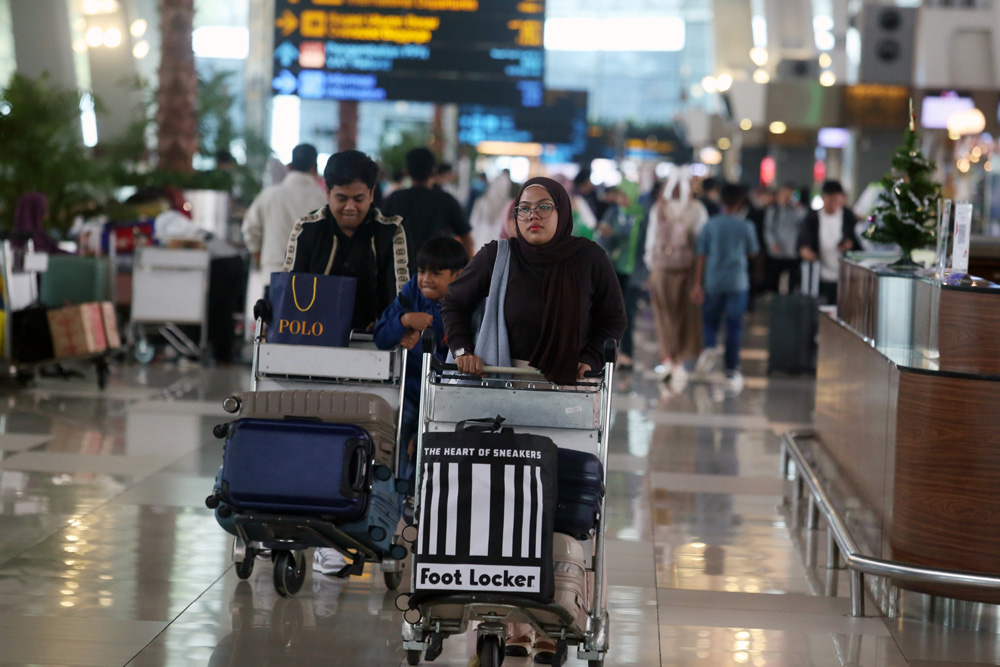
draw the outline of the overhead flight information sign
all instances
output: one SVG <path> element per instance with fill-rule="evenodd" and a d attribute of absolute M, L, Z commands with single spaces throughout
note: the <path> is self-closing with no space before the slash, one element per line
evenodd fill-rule
<path fill-rule="evenodd" d="M 272 87 L 275 94 L 296 95 L 304 99 L 356 100 L 361 101 L 398 100 L 476 104 L 504 104 L 532 108 L 543 104 L 543 43 L 544 1 L 503 0 L 276 0 L 274 68 Z"/>
<path fill-rule="evenodd" d="M 478 105 L 462 104 L 459 109 L 459 143 L 476 146 L 479 142 L 490 141 L 571 145 L 582 148 L 586 141 L 588 98 L 587 92 L 548 89 L 544 93 L 542 106 L 530 110 L 510 105 Z"/>

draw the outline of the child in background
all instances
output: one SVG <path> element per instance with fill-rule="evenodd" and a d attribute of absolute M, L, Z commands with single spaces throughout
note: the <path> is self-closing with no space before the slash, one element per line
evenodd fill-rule
<path fill-rule="evenodd" d="M 436 356 L 444 362 L 448 352 L 440 306 L 452 281 L 462 272 L 468 262 L 468 257 L 461 243 L 450 237 L 437 237 L 425 242 L 416 256 L 417 274 L 405 285 L 396 299 L 383 313 L 375 325 L 374 342 L 379 349 L 391 349 L 400 344 L 410 351 L 407 360 L 402 426 L 400 446 L 406 442 L 406 455 L 402 460 L 400 478 L 413 480 L 414 437 L 416 433 L 419 410 L 421 362 L 421 352 L 418 346 L 421 334 L 425 329 L 432 327 L 437 348 Z"/>
<path fill-rule="evenodd" d="M 729 389 L 739 391 L 743 386 L 743 379 L 739 369 L 743 318 L 748 306 L 750 282 L 749 271 L 749 258 L 759 253 L 759 244 L 755 228 L 742 214 L 747 198 L 747 187 L 737 184 L 726 184 L 721 191 L 722 212 L 710 218 L 697 237 L 696 250 L 695 285 L 691 292 L 691 301 L 702 306 L 703 318 L 703 350 L 695 368 L 695 373 L 702 376 L 713 363 L 717 355 L 716 346 L 720 324 L 725 320 L 725 366 L 726 382 Z"/>

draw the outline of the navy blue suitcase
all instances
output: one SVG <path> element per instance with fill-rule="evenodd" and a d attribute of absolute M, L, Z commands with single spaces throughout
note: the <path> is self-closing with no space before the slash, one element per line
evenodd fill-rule
<path fill-rule="evenodd" d="M 595 455 L 570 449 L 558 448 L 558 498 L 554 526 L 556 532 L 567 534 L 579 540 L 591 538 L 600 518 L 601 503 L 605 494 L 603 468 L 601 462 Z"/>
<path fill-rule="evenodd" d="M 307 514 L 347 522 L 359 519 L 368 512 L 374 450 L 374 443 L 367 432 L 359 426 L 306 421 L 241 419 L 232 423 L 226 442 L 220 481 L 220 499 L 238 511 L 254 510 L 278 514 Z"/>

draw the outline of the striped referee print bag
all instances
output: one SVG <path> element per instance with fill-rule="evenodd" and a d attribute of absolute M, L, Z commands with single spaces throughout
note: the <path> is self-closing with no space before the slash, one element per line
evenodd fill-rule
<path fill-rule="evenodd" d="M 418 536 L 413 559 L 417 577 L 410 605 L 417 605 L 429 597 L 441 594 L 498 594 L 522 596 L 549 603 L 554 594 L 552 541 L 557 495 L 557 446 L 547 437 L 515 433 L 511 428 L 500 428 L 501 418 L 460 423 L 454 433 L 427 433 L 423 440 Z"/>

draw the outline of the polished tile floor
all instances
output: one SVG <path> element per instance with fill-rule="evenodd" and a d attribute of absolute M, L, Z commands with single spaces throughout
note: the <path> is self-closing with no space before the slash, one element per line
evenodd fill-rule
<path fill-rule="evenodd" d="M 273 591 L 269 568 L 260 566 L 248 581 L 239 582 L 230 564 L 230 542 L 203 504 L 221 457 L 221 443 L 211 437 L 211 426 L 227 418 L 219 403 L 231 391 L 249 388 L 249 368 L 203 369 L 197 365 L 117 365 L 107 391 L 98 392 L 93 380 L 40 380 L 25 390 L 7 386 L 0 394 L 0 665 L 192 666 L 197 665 L 405 665 L 399 639 L 401 618 L 377 572 L 347 582 L 309 573 L 302 593 L 282 599 Z M 808 539 L 792 527 L 782 500 L 787 484 L 778 475 L 779 433 L 810 420 L 814 392 L 812 379 L 766 377 L 766 328 L 755 319 L 746 336 L 746 389 L 735 395 L 716 385 L 667 386 L 642 367 L 620 376 L 609 469 L 609 607 L 613 625 L 609 665 L 820 667 L 850 665 L 873 667 L 998 664 L 1000 636 L 956 631 L 918 622 L 850 618 L 845 576 L 840 576 L 838 597 L 823 597 L 826 570 L 805 566 Z M 436 664 L 468 666 L 474 640 L 471 636 L 450 638 Z M 647 337 L 642 337 L 640 359 L 652 357 Z M 508 658 L 506 666 L 526 665 L 527 660 Z"/>

